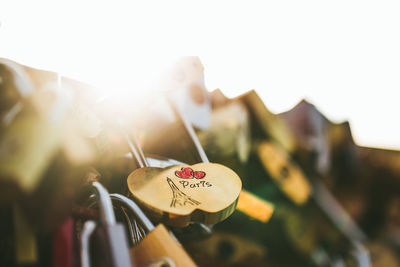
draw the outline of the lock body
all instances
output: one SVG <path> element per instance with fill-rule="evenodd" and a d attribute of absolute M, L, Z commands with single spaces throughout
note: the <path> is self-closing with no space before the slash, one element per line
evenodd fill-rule
<path fill-rule="evenodd" d="M 160 224 L 143 239 L 137 246 L 133 247 L 130 251 L 133 263 L 133 266 L 151 266 L 151 264 L 154 264 L 154 260 L 161 259 L 168 259 L 167 261 L 163 260 L 164 264 L 172 266 L 181 267 L 188 267 L 197 266 L 179 243 L 173 239 L 164 226 Z"/>
<path fill-rule="evenodd" d="M 109 225 L 101 225 L 97 227 L 93 234 L 93 238 L 92 242 L 93 246 L 93 254 L 91 258 L 93 262 L 92 266 L 117 267 L 131 267 L 130 257 L 128 248 L 128 244 L 123 225 L 119 223 Z"/>

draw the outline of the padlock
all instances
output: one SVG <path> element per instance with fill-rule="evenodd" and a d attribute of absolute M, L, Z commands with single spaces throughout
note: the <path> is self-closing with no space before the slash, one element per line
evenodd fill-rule
<path fill-rule="evenodd" d="M 269 111 L 255 90 L 251 90 L 235 98 L 235 100 L 238 100 L 245 104 L 255 120 L 256 120 L 257 124 L 266 135 L 272 138 L 283 147 L 286 151 L 292 152 L 295 148 L 295 141 L 286 124 L 280 120 L 278 116 Z"/>
<path fill-rule="evenodd" d="M 183 228 L 177 227 L 173 227 L 171 228 L 175 235 L 177 235 L 181 241 L 188 240 L 201 240 L 209 237 L 212 233 L 212 226 L 211 226 L 196 222 L 189 225 Z M 147 163 L 148 165 L 153 167 L 164 168 L 176 165 L 183 165 L 184 163 L 178 161 L 173 159 L 164 158 L 159 156 L 152 155 L 147 157 L 143 158 Z"/>
<path fill-rule="evenodd" d="M 125 229 L 121 223 L 117 223 L 114 212 L 111 200 L 107 190 L 98 182 L 93 182 L 92 184 L 96 194 L 100 212 L 100 221 L 93 233 L 92 243 L 96 252 L 95 257 L 93 257 L 93 266 L 101 266 L 126 267 L 131 266 L 131 262 Z"/>
<path fill-rule="evenodd" d="M 93 221 L 89 220 L 84 223 L 81 233 L 80 238 L 80 259 L 81 267 L 89 267 L 91 266 L 90 255 L 90 239 L 96 227 L 96 223 Z"/>
<path fill-rule="evenodd" d="M 133 266 L 144 266 L 187 267 L 196 266 L 196 265 L 178 241 L 172 237 L 164 225 L 160 224 L 155 227 L 135 202 L 125 196 L 118 194 L 109 194 L 114 203 L 118 204 L 128 209 L 140 223 L 147 233 L 146 235 L 136 246 L 132 247 L 130 252 L 132 257 Z"/>
<path fill-rule="evenodd" d="M 54 81 L 50 81 L 47 88 L 41 88 L 32 93 L 16 104 L 20 106 L 17 112 L 13 110 L 7 113 L 3 119 L 0 131 L 0 179 L 5 182 L 13 183 L 25 193 L 31 193 L 38 185 L 43 173 L 49 165 L 52 158 L 58 150 L 61 145 L 64 132 L 65 123 L 70 105 L 70 99 L 65 91 L 56 89 L 58 85 Z M 26 84 L 32 86 L 27 80 Z M 6 195 L 6 191 L 1 195 Z M 27 91 L 31 91 L 28 87 Z"/>
<path fill-rule="evenodd" d="M 290 110 L 279 115 L 291 129 L 296 139 L 297 147 L 294 155 L 300 164 L 307 172 L 312 174 L 314 179 L 322 181 L 324 186 L 328 187 L 354 221 L 358 221 L 362 229 L 368 235 L 374 236 L 385 228 L 384 223 L 385 219 L 375 220 L 376 217 L 385 218 L 387 209 L 381 207 L 389 207 L 391 202 L 398 194 L 400 187 L 399 177 L 400 169 L 400 155 L 399 151 L 358 146 L 353 139 L 349 122 L 336 123 L 328 120 L 315 106 L 303 99 L 299 104 Z M 335 215 L 333 218 L 347 217 Z M 333 210 L 330 206 L 325 212 Z M 319 196 L 323 197 L 327 195 L 323 193 Z M 346 228 L 351 224 L 346 223 Z M 319 202 L 324 201 L 320 198 Z"/>
<path fill-rule="evenodd" d="M 265 169 L 270 173 L 272 178 L 279 186 L 284 193 L 294 202 L 299 205 L 306 203 L 310 196 L 312 191 L 311 186 L 300 168 L 293 162 L 291 162 L 287 153 L 277 145 L 271 142 L 263 142 L 259 145 L 258 152 L 261 161 Z"/>
<path fill-rule="evenodd" d="M 287 205 L 293 210 L 290 214 L 300 209 L 305 213 L 318 215 L 322 218 L 321 209 L 322 208 L 323 214 L 326 207 L 315 207 L 316 202 L 308 201 L 311 197 L 312 188 L 309 182 L 299 166 L 291 160 L 288 152 L 293 152 L 295 148 L 295 140 L 286 126 L 279 117 L 269 112 L 255 92 L 251 91 L 235 99 L 241 101 L 247 106 L 252 116 L 253 121 L 254 137 L 269 140 L 263 142 L 258 146 L 259 158 L 255 160 L 261 163 L 267 171 L 267 175 L 277 182 L 279 189 L 284 193 L 295 203 L 299 205 L 303 204 L 304 208 Z M 303 243 L 297 244 L 297 249 L 304 252 L 307 247 L 307 253 L 313 257 L 312 261 L 316 263 L 321 260 L 314 256 L 318 254 L 323 255 L 327 250 L 321 246 L 323 242 L 336 241 L 337 244 L 343 244 L 342 250 L 345 250 L 353 245 L 348 240 L 342 243 L 339 240 L 343 238 L 346 239 L 346 231 L 339 227 L 336 219 L 331 222 L 324 222 L 324 225 L 328 225 L 324 234 L 314 231 L 310 231 L 309 246 Z M 244 182 L 258 195 L 274 201 L 278 204 L 277 196 L 281 197 L 281 193 L 269 185 L 268 179 L 264 181 L 264 186 L 259 178 L 257 180 Z M 296 225 L 296 220 L 287 220 L 288 216 L 284 215 L 283 209 L 280 204 L 277 208 L 277 215 L 271 223 L 273 224 L 277 223 L 276 219 L 281 216 L 285 225 L 289 226 L 287 231 L 295 243 L 300 239 L 298 234 L 302 234 L 296 228 L 292 231 L 292 226 Z M 263 177 L 259 174 L 258 165 L 256 170 L 251 166 L 255 165 L 251 162 L 242 169 L 248 170 L 241 173 L 245 177 Z M 215 226 L 216 231 L 232 227 L 232 230 L 237 232 L 235 224 L 230 225 L 232 220 L 219 224 Z M 300 225 L 307 225 L 308 219 L 307 217 L 297 219 Z M 253 229 L 246 229 L 248 237 L 252 235 Z M 261 229 L 258 229 L 258 237 L 262 240 Z M 272 230 L 267 227 L 263 228 L 263 233 Z M 330 236 L 325 233 L 329 231 L 335 232 Z M 244 200 L 242 206 L 247 206 Z M 334 254 L 339 252 L 335 250 Z M 330 214 L 326 214 L 331 218 Z"/>
<path fill-rule="evenodd" d="M 52 247 L 52 262 L 53 266 L 62 267 L 74 267 L 76 264 L 76 249 L 74 221 L 73 217 L 69 217 L 58 226 L 53 235 L 52 242 L 53 246 Z"/>
<path fill-rule="evenodd" d="M 239 101 L 235 101 L 228 105 L 227 103 L 227 109 L 221 109 L 223 115 L 225 111 L 230 115 L 234 112 L 236 116 L 227 116 L 230 117 L 235 117 L 240 116 L 239 120 L 232 119 L 226 124 L 234 124 L 239 125 L 239 127 L 242 131 L 239 135 L 237 148 L 234 150 L 237 150 L 239 160 L 243 163 L 246 162 L 250 152 L 250 144 L 245 144 L 250 142 L 250 131 L 247 119 L 248 114 L 247 114 L 244 106 Z M 251 217 L 265 223 L 269 220 L 273 213 L 274 209 L 272 204 L 264 200 L 253 195 L 252 193 L 242 189 L 239 195 L 237 205 L 237 209 Z M 170 100 L 171 107 L 175 115 L 184 127 L 193 145 L 194 149 L 203 163 L 209 163 L 209 160 L 200 140 L 190 122 L 186 119 L 184 114 L 177 108 L 176 104 Z M 212 121 L 214 125 L 218 124 L 218 115 L 213 114 Z M 219 120 L 222 120 L 221 116 Z"/>
<path fill-rule="evenodd" d="M 296 151 L 294 151 L 299 161 L 306 166 L 314 169 L 320 173 L 325 173 L 332 167 L 330 166 L 331 158 L 330 160 L 331 148 L 329 142 L 329 129 L 333 124 L 313 105 L 305 100 L 301 100 L 295 107 L 288 111 L 280 114 L 278 116 L 288 127 L 294 138 L 296 143 Z"/>
<path fill-rule="evenodd" d="M 214 109 L 211 115 L 211 125 L 206 131 L 197 131 L 198 138 L 210 159 L 231 158 L 235 158 L 236 155 L 241 163 L 245 163 L 248 159 L 251 148 L 250 127 L 248 110 L 246 108 L 240 101 L 232 101 L 231 102 L 221 107 Z"/>
<path fill-rule="evenodd" d="M 214 224 L 227 218 L 235 209 L 241 186 L 241 181 L 237 174 L 228 168 L 222 165 L 208 162 L 196 164 L 191 166 L 184 165 L 180 165 L 163 168 L 149 167 L 143 155 L 141 148 L 136 140 L 125 135 L 131 148 L 132 154 L 139 163 L 138 165 L 142 167 L 132 172 L 127 179 L 128 187 L 132 195 L 151 217 L 154 220 L 160 221 L 170 226 L 180 227 L 184 227 L 191 223 L 196 222 L 208 224 Z"/>
<path fill-rule="evenodd" d="M 259 221 L 265 223 L 269 221 L 274 212 L 274 205 L 266 200 L 256 196 L 250 192 L 244 189 L 242 189 L 240 193 L 236 209 L 241 212 L 245 214 L 251 218 Z M 182 228 L 176 227 L 172 227 L 173 232 L 177 235 L 182 242 L 187 243 L 200 241 L 209 238 L 212 234 L 212 230 L 213 226 L 203 224 L 199 223 L 194 223 Z M 185 164 L 175 160 L 152 156 L 153 157 L 146 157 L 145 159 L 149 165 L 155 167 L 164 168 L 175 165 L 180 165 Z"/>
<path fill-rule="evenodd" d="M 15 204 L 13 206 L 15 241 L 15 261 L 16 265 L 32 266 L 39 263 L 37 235 L 32 228 L 32 227 L 26 219 L 26 215 L 24 214 L 19 206 Z"/>
<path fill-rule="evenodd" d="M 188 121 L 196 127 L 200 129 L 207 129 L 210 124 L 211 107 L 210 96 L 205 87 L 204 80 L 204 68 L 198 57 L 184 57 L 175 65 L 171 79 L 175 83 L 171 83 L 172 87 L 168 95 L 172 96 L 179 107 L 182 113 L 186 114 Z"/>
<path fill-rule="evenodd" d="M 273 205 L 266 201 L 256 197 L 246 190 L 242 190 L 239 195 L 237 205 L 239 210 L 251 217 L 266 223 L 271 216 L 274 210 Z M 189 120 L 187 120 L 180 110 L 176 107 L 176 103 L 169 99 L 170 106 L 179 122 L 189 138 L 189 142 L 192 146 L 192 148 L 206 167 L 210 163 L 206 154 Z M 131 142 L 131 146 L 134 154 L 138 154 L 141 158 L 136 157 L 138 161 L 145 162 L 143 154 L 139 145 L 135 142 Z M 194 176 L 196 172 L 188 167 L 182 167 L 181 170 L 175 171 L 175 175 L 186 179 L 190 178 L 184 171 L 188 170 L 192 171 Z M 173 164 L 168 165 L 168 162 L 160 165 L 152 158 L 151 162 L 157 165 L 149 165 L 152 166 L 172 166 Z M 232 107 L 235 109 L 243 110 L 244 108 L 238 101 Z M 178 181 L 185 187 L 183 188 L 194 185 L 186 181 Z M 177 191 L 176 195 L 182 194 L 176 186 L 174 186 L 175 191 Z M 213 225 L 212 219 L 207 222 Z M 176 166 L 178 161 L 170 161 L 175 163 Z M 244 119 L 244 125 L 246 125 L 246 119 Z M 183 163 L 178 163 L 179 165 L 183 165 Z M 173 226 L 177 226 L 177 224 L 172 224 Z M 141 166 L 145 166 L 142 162 Z M 223 220 L 222 216 L 219 220 Z M 245 159 L 248 156 L 244 155 Z M 233 209 L 229 211 L 232 213 Z M 243 153 L 247 155 L 247 152 Z M 224 216 L 231 215 L 228 214 Z"/>
<path fill-rule="evenodd" d="M 6 59 L 0 58 L 0 122 L 0 128 L 5 126 L 9 124 L 15 115 L 21 110 L 22 106 L 21 100 L 33 92 L 33 87 L 30 80 L 28 76 L 20 65 L 12 61 Z"/>
<path fill-rule="evenodd" d="M 234 233 L 229 233 L 220 231 L 214 233 L 210 238 L 199 241 L 192 241 L 188 240 L 185 245 L 191 251 L 196 251 L 193 257 L 200 265 L 205 266 L 269 266 L 268 261 L 266 256 L 268 249 L 257 242 L 248 238 L 239 236 Z"/>

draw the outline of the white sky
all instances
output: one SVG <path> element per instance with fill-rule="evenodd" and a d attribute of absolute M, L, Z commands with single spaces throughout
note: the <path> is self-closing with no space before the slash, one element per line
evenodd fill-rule
<path fill-rule="evenodd" d="M 65 75 L 97 85 L 108 86 L 137 84 L 149 77 L 157 69 L 172 61 L 179 55 L 199 55 L 206 69 L 206 84 L 209 90 L 219 87 L 229 96 L 234 96 L 250 89 L 256 89 L 273 112 L 280 112 L 291 108 L 303 97 L 313 102 L 328 118 L 337 121 L 349 119 L 357 142 L 364 145 L 400 148 L 399 100 L 400 74 L 400 1 L 284 1 L 148 1 L 137 2 L 131 1 L 32 1 L 0 0 L 0 57 L 6 57 L 31 66 L 57 71 Z"/>

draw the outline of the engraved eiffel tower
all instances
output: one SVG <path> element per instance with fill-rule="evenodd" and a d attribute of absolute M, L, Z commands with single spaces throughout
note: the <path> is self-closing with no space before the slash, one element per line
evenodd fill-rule
<path fill-rule="evenodd" d="M 202 204 L 189 196 L 188 196 L 180 190 L 179 189 L 171 179 L 167 177 L 167 181 L 172 191 L 173 195 L 170 207 L 176 207 L 176 205 L 183 206 L 187 205 L 185 204 L 197 205 Z"/>

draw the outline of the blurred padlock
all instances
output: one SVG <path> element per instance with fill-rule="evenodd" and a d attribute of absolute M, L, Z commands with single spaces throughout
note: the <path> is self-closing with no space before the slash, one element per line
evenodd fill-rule
<path fill-rule="evenodd" d="M 330 199 L 329 204 L 321 198 L 316 201 L 312 197 L 312 185 L 308 179 L 302 165 L 298 165 L 292 153 L 296 152 L 296 140 L 285 123 L 276 115 L 269 112 L 262 101 L 255 92 L 251 91 L 232 100 L 222 99 L 219 103 L 217 110 L 229 105 L 233 101 L 239 101 L 245 105 L 250 114 L 251 134 L 253 142 L 253 149 L 250 155 L 250 160 L 246 163 L 241 163 L 219 153 L 218 159 L 239 173 L 243 180 L 243 186 L 257 196 L 274 202 L 275 208 L 275 213 L 265 226 L 251 222 L 245 222 L 237 213 L 228 220 L 215 226 L 214 231 L 227 231 L 259 241 L 268 246 L 272 263 L 276 260 L 281 263 L 284 258 L 283 248 L 293 247 L 293 259 L 298 265 L 306 262 L 323 265 L 330 261 L 330 257 L 336 257 L 349 252 L 352 247 L 351 237 L 347 234 L 358 228 L 343 214 L 343 210 L 337 208 L 336 202 Z M 334 206 L 335 212 L 329 212 L 330 206 Z M 306 227 L 313 224 L 319 227 Z M 364 261 L 369 257 L 362 257 Z M 289 216 L 296 213 L 298 216 Z M 297 260 L 294 254 L 298 254 Z"/>
<path fill-rule="evenodd" d="M 34 266 L 39 263 L 39 256 L 37 235 L 32 228 L 32 225 L 27 221 L 26 216 L 18 205 L 13 205 L 14 228 L 15 236 L 14 234 L 15 242 L 15 264 L 18 266 Z"/>
<path fill-rule="evenodd" d="M 93 266 L 124 267 L 132 266 L 125 230 L 122 224 L 116 222 L 115 216 L 111 200 L 107 190 L 98 182 L 93 182 L 92 184 L 96 194 L 100 210 L 100 221 L 93 233 L 92 241 L 94 254 L 92 258 Z"/>
<path fill-rule="evenodd" d="M 387 210 L 381 207 L 389 207 L 391 203 L 397 196 L 400 189 L 400 152 L 393 150 L 357 146 L 353 138 L 349 122 L 335 123 L 329 120 L 312 104 L 303 100 L 290 110 L 279 115 L 287 124 L 296 140 L 296 149 L 293 155 L 299 164 L 316 183 L 320 180 L 329 188 L 344 208 L 368 235 L 375 236 L 385 228 L 385 223 L 389 221 Z M 333 218 L 347 217 L 338 213 Z M 325 212 L 335 210 L 330 206 Z M 328 194 L 318 194 L 322 197 Z M 323 202 L 323 198 L 316 202 Z M 345 223 L 346 227 L 350 224 Z M 383 218 L 378 220 L 375 218 Z"/>
<path fill-rule="evenodd" d="M 253 90 L 252 90 L 239 96 L 235 99 L 241 102 L 246 105 L 252 116 L 252 120 L 257 122 L 257 126 L 263 131 L 265 135 L 269 136 L 282 146 L 286 151 L 292 152 L 295 147 L 295 141 L 286 124 L 279 119 L 276 115 L 269 111 L 257 93 Z"/>
<path fill-rule="evenodd" d="M 207 239 L 199 241 L 192 241 L 188 240 L 185 244 L 193 254 L 193 258 L 202 266 L 270 266 L 267 258 L 268 250 L 266 247 L 251 239 L 245 237 L 241 237 L 233 233 L 218 231 Z"/>
<path fill-rule="evenodd" d="M 11 117 L 6 117 L 7 123 L 0 130 L 0 179 L 5 182 L 15 183 L 25 193 L 32 192 L 37 186 L 43 173 L 50 163 L 52 158 L 61 144 L 66 120 L 70 103 L 68 95 L 65 91 L 57 89 L 57 83 L 52 83 L 47 90 L 41 90 L 34 93 L 20 102 L 22 106 L 19 111 Z"/>
<path fill-rule="evenodd" d="M 68 217 L 67 219 L 63 221 L 55 231 L 53 235 L 52 242 L 52 262 L 53 266 L 62 267 L 74 267 L 76 264 L 77 250 L 75 230 L 74 225 L 74 220 L 72 217 Z"/>
<path fill-rule="evenodd" d="M 280 147 L 271 142 L 262 142 L 259 146 L 258 152 L 261 161 L 264 167 L 271 175 L 271 176 L 285 194 L 297 204 L 304 204 L 308 199 L 312 191 L 310 183 L 308 182 L 300 168 L 293 162 L 291 162 L 289 157 L 285 151 L 279 148 Z"/>
<path fill-rule="evenodd" d="M 307 161 L 310 163 L 306 167 L 311 167 L 320 173 L 326 173 L 330 168 L 330 155 L 331 149 L 328 138 L 329 133 L 328 131 L 331 124 L 325 116 L 317 110 L 315 106 L 305 100 L 301 100 L 295 107 L 288 111 L 277 115 L 287 126 L 293 136 L 296 143 L 296 154 L 303 165 Z"/>
<path fill-rule="evenodd" d="M 171 79 L 174 82 L 170 84 L 172 91 L 167 93 L 173 98 L 181 112 L 185 114 L 189 122 L 199 129 L 206 129 L 210 126 L 211 105 L 209 92 L 206 90 L 204 82 L 204 68 L 198 57 L 182 57 L 175 65 L 172 72 Z"/>
<path fill-rule="evenodd" d="M 33 86 L 30 79 L 24 70 L 22 66 L 10 60 L 0 58 L 0 121 L 1 119 L 0 128 L 1 128 L 7 125 L 17 113 L 21 110 L 22 106 L 21 100 L 29 95 L 33 93 Z"/>
<path fill-rule="evenodd" d="M 240 101 L 231 101 L 231 102 L 221 107 L 214 109 L 211 115 L 211 126 L 205 131 L 197 131 L 197 135 L 205 151 L 207 151 L 207 155 L 212 159 L 218 160 L 218 158 L 234 157 L 237 156 L 241 162 L 246 162 L 249 156 L 251 147 L 250 128 L 249 115 L 245 106 Z"/>
<path fill-rule="evenodd" d="M 89 220 L 84 223 L 81 233 L 80 238 L 80 259 L 81 267 L 91 267 L 91 263 L 90 252 L 91 248 L 90 244 L 90 240 L 96 227 L 96 223 L 93 221 Z"/>
<path fill-rule="evenodd" d="M 62 77 L 56 73 L 30 68 L 5 59 L 0 59 L 0 86 L 1 92 L 0 111 L 0 203 L 9 203 L 16 200 L 26 216 L 26 220 L 31 224 L 33 231 L 48 234 L 54 231 L 54 227 L 60 224 L 69 214 L 76 195 L 76 188 L 81 184 L 84 171 L 93 154 L 80 132 L 71 115 L 71 108 L 74 98 L 73 89 L 62 84 Z"/>
<path fill-rule="evenodd" d="M 196 266 L 196 265 L 178 241 L 174 239 L 165 227 L 161 224 L 155 227 L 137 205 L 131 199 L 119 194 L 110 194 L 111 198 L 115 203 L 128 209 L 134 216 L 134 217 L 146 231 L 146 235 L 138 244 L 131 248 L 131 253 L 133 264 L 133 266 L 146 266 L 185 267 Z"/>

